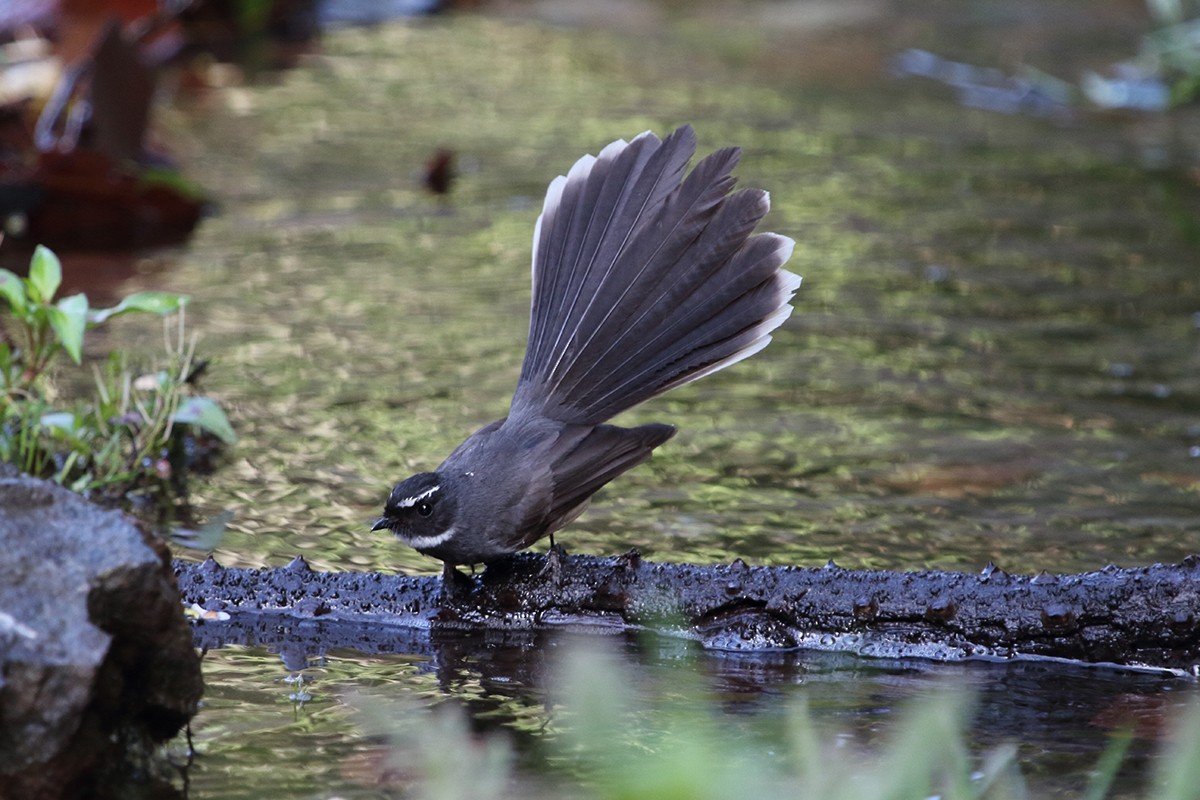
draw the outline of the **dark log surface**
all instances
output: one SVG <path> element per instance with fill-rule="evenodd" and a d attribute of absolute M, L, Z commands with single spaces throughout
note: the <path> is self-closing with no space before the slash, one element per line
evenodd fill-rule
<path fill-rule="evenodd" d="M 1200 557 L 1190 557 L 1180 564 L 1125 569 L 1114 567 L 1084 574 L 1016 576 L 990 566 L 980 573 L 863 571 L 838 568 L 754 567 L 741 562 L 712 566 L 647 562 L 632 553 L 612 558 L 524 554 L 443 588 L 441 579 L 352 572 L 316 572 L 299 557 L 286 567 L 264 570 L 224 568 L 211 559 L 203 563 L 174 562 L 184 602 L 227 612 L 241 625 L 263 616 L 275 623 L 321 621 L 320 629 L 342 646 L 355 641 L 365 651 L 377 650 L 372 638 L 395 639 L 402 631 L 571 629 L 601 633 L 648 629 L 693 639 L 715 650 L 766 651 L 806 648 L 880 657 L 943 660 L 1036 658 L 1165 670 L 1197 676 L 1200 652 Z"/>

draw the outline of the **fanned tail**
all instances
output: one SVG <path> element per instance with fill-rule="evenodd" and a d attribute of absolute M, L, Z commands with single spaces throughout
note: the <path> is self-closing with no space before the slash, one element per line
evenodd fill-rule
<path fill-rule="evenodd" d="M 511 414 L 537 413 L 567 423 L 598 424 L 656 395 L 716 371 L 756 353 L 770 342 L 770 333 L 792 313 L 790 303 L 801 278 L 782 269 L 794 246 L 793 240 L 771 233 L 752 234 L 769 209 L 768 193 L 756 190 L 733 191 L 732 173 L 740 151 L 726 148 L 707 156 L 683 179 L 683 172 L 697 145 L 692 129 L 685 125 L 662 141 L 648 131 L 627 143 L 623 139 L 606 146 L 597 157 L 585 156 L 550 185 L 534 234 L 532 310 L 529 343 Z"/>

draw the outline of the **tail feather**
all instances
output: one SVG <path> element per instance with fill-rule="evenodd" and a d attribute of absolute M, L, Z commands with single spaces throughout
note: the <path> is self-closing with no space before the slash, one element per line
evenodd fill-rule
<path fill-rule="evenodd" d="M 529 344 L 511 413 L 536 412 L 564 422 L 597 424 L 651 397 L 732 364 L 767 346 L 771 333 L 791 313 L 790 301 L 801 279 L 782 269 L 794 244 L 784 236 L 752 233 L 769 209 L 769 195 L 756 189 L 731 193 L 739 150 L 725 149 L 707 156 L 683 179 L 683 172 L 695 149 L 695 135 L 687 125 L 662 141 L 649 133 L 608 145 L 598 157 L 584 156 L 567 174 L 552 181 L 534 236 L 533 299 Z"/>
<path fill-rule="evenodd" d="M 608 417 L 652 397 L 710 374 L 757 353 L 771 341 L 770 334 L 790 316 L 792 309 L 788 302 L 799 286 L 799 277 L 777 269 L 793 248 L 790 239 L 764 234 L 755 237 L 773 246 L 761 264 L 772 269 L 768 276 L 756 283 L 744 280 L 713 288 L 712 299 L 673 319 L 668 327 L 645 339 L 639 353 L 634 353 L 599 386 L 603 388 L 583 396 L 584 406 Z M 653 362 L 638 359 L 647 351 L 656 353 Z M 750 276 L 755 272 L 747 268 L 741 275 Z"/>
<path fill-rule="evenodd" d="M 596 291 L 589 306 L 575 327 L 586 335 L 580 345 L 583 350 L 597 343 L 597 357 L 601 358 L 617 348 L 622 341 L 638 341 L 648 327 L 656 326 L 663 320 L 663 312 L 695 290 L 708 276 L 708 271 L 726 255 L 733 253 L 749 234 L 761 215 L 730 224 L 728 210 L 735 204 L 723 203 L 725 194 L 732 188 L 732 180 L 727 173 L 736 161 L 736 151 L 722 151 L 701 163 L 679 190 L 668 202 L 654 224 L 635 231 L 621 259 L 635 268 L 619 276 L 620 282 L 606 293 Z M 581 381 L 595 378 L 589 364 L 578 361 L 564 373 L 560 373 L 560 388 L 574 390 Z M 601 336 L 606 333 L 617 333 L 618 337 L 605 345 Z"/>
<path fill-rule="evenodd" d="M 623 311 L 609 312 L 626 314 L 618 336 L 600 355 L 601 359 L 616 351 L 626 342 L 637 343 L 642 351 L 646 345 L 645 334 L 671 325 L 676 327 L 690 319 L 692 325 L 703 321 L 702 316 L 719 306 L 728 287 L 717 287 L 717 270 L 726 269 L 735 279 L 738 275 L 727 268 L 729 261 L 747 241 L 750 233 L 765 212 L 767 206 L 758 193 L 742 192 L 730 198 L 700 232 L 700 236 L 683 248 L 663 250 L 674 263 L 657 263 L 651 261 L 629 288 L 624 297 L 634 298 Z M 682 313 L 663 315 L 666 309 L 675 309 Z M 774 274 L 774 266 L 767 273 Z"/>
<path fill-rule="evenodd" d="M 637 228 L 642 214 L 659 206 L 686 166 L 690 152 L 680 153 L 662 146 L 657 137 L 647 131 L 628 145 L 621 139 L 605 148 L 597 159 L 587 155 L 576 163 L 567 177 L 558 177 L 551 185 L 534 235 L 534 286 L 530 344 L 526 365 L 542 363 L 543 354 L 558 346 L 565 331 L 554 324 L 570 316 L 582 297 L 613 268 L 612 261 L 603 262 L 596 251 L 605 243 L 614 259 L 621 249 L 612 247 L 613 242 Z M 542 230 L 549 233 L 544 247 L 541 241 Z M 583 285 L 590 276 L 592 287 Z"/>

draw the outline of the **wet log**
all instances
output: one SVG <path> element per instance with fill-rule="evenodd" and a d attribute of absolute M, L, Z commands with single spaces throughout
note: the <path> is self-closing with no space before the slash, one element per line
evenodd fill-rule
<path fill-rule="evenodd" d="M 442 630 L 571 630 L 600 633 L 651 630 L 696 640 L 707 649 L 742 651 L 823 650 L 878 657 L 959 660 L 1059 659 L 1196 676 L 1200 670 L 1200 558 L 1192 556 L 1178 564 L 1125 569 L 1111 566 L 1095 572 L 1067 575 L 1012 576 L 990 565 L 978 574 L 930 571 L 908 572 L 849 570 L 830 564 L 822 568 L 750 566 L 741 561 L 713 566 L 647 562 L 634 552 L 618 557 L 519 555 L 482 573 L 443 585 L 440 578 L 313 570 L 299 557 L 286 567 L 264 570 L 226 568 L 210 559 L 202 564 L 174 562 L 184 602 L 232 615 L 243 629 L 256 618 L 268 618 L 272 626 L 321 623 L 321 629 L 344 645 L 357 641 L 369 652 L 372 637 L 394 639 L 403 628 L 421 635 Z"/>

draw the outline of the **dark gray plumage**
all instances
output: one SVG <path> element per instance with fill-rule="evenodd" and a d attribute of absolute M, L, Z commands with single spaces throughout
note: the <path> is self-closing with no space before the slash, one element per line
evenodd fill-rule
<path fill-rule="evenodd" d="M 723 149 L 708 156 L 683 178 L 697 141 L 689 125 L 660 140 L 649 131 L 628 142 L 614 141 L 596 157 L 586 156 L 551 183 L 534 233 L 532 312 L 526 356 L 508 417 L 490 424 L 469 437 L 432 473 L 421 473 L 396 484 L 374 529 L 389 529 L 416 549 L 452 565 L 488 562 L 525 548 L 577 518 L 599 487 L 643 461 L 676 431 L 671 425 L 651 424 L 630 429 L 604 424 L 608 419 L 648 399 L 755 354 L 770 342 L 770 333 L 786 319 L 801 278 L 782 269 L 795 243 L 782 235 L 751 233 L 770 208 L 767 192 L 752 189 L 732 192 L 738 149 Z"/>

